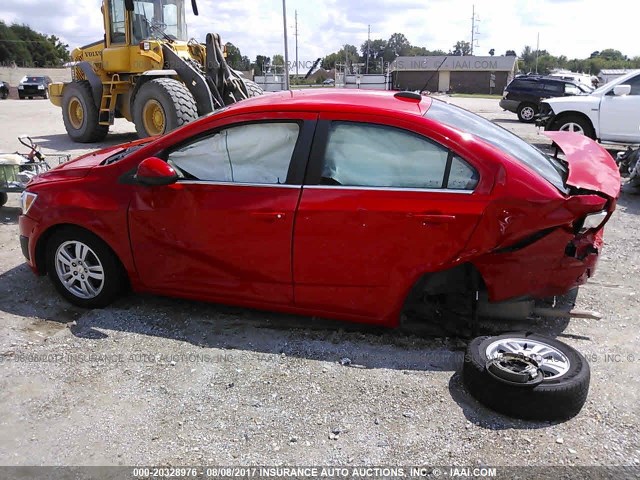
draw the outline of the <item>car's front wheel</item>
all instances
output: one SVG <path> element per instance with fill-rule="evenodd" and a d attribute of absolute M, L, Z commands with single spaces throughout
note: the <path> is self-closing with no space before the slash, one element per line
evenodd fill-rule
<path fill-rule="evenodd" d="M 585 358 L 576 350 L 561 341 L 530 333 L 518 332 L 492 337 L 480 337 L 473 340 L 468 347 L 463 369 L 463 382 L 469 393 L 482 403 L 498 412 L 514 417 L 532 420 L 557 420 L 571 418 L 578 413 L 586 401 L 590 379 L 590 368 Z"/>
<path fill-rule="evenodd" d="M 46 254 L 47 262 L 46 268 L 51 281 L 60 294 L 71 303 L 86 308 L 101 308 L 111 303 L 123 290 L 126 284 L 126 277 L 123 269 L 115 254 L 103 241 L 93 234 L 83 229 L 71 227 L 65 227 L 55 232 L 48 241 Z"/>
<path fill-rule="evenodd" d="M 582 116 L 570 114 L 571 115 L 564 115 L 555 120 L 552 126 L 552 130 L 563 131 L 567 131 L 581 134 L 593 139 L 595 139 L 595 133 L 590 121 L 583 117 Z"/>
<path fill-rule="evenodd" d="M 518 106 L 518 110 L 517 112 L 518 118 L 521 122 L 528 123 L 532 123 L 535 119 L 535 117 L 538 113 L 538 108 L 536 105 L 529 103 L 523 103 Z"/>

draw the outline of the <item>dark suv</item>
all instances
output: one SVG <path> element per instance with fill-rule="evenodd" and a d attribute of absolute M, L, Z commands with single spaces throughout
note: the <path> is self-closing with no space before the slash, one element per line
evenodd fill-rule
<path fill-rule="evenodd" d="M 587 94 L 591 92 L 592 88 L 584 84 L 574 81 L 555 77 L 533 76 L 528 75 L 526 76 L 517 76 L 505 89 L 504 94 L 499 104 L 501 108 L 517 114 L 520 121 L 527 123 L 533 122 L 539 111 L 541 101 L 547 98 L 556 97 Z"/>
<path fill-rule="evenodd" d="M 18 86 L 18 94 L 20 99 L 38 97 L 48 98 L 48 87 L 52 82 L 51 78 L 47 76 L 24 76 Z"/>

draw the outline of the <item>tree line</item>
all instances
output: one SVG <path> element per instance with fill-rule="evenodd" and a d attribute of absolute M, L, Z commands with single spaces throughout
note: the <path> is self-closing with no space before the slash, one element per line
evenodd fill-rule
<path fill-rule="evenodd" d="M 4 21 L 0 21 L 0 65 L 9 66 L 13 65 L 29 67 L 52 67 L 59 66 L 70 60 L 69 46 L 61 41 L 57 36 L 53 35 L 48 36 L 35 31 L 28 26 L 15 24 L 8 26 Z"/>
<path fill-rule="evenodd" d="M 431 50 L 423 46 L 412 45 L 403 33 L 394 33 L 387 40 L 379 38 L 366 41 L 359 46 L 347 44 L 337 51 L 323 57 L 320 66 L 326 70 L 338 69 L 353 72 L 366 73 L 381 73 L 387 70 L 389 64 L 398 56 L 422 56 L 471 55 L 471 44 L 463 40 L 457 42 L 446 52 L 440 49 Z M 70 59 L 69 46 L 54 35 L 47 35 L 36 32 L 28 26 L 15 24 L 8 26 L 4 21 L 0 21 L 0 65 L 11 65 L 39 67 L 60 66 Z M 533 72 L 548 73 L 554 69 L 564 69 L 596 75 L 603 69 L 625 69 L 640 68 L 640 56 L 630 58 L 618 50 L 609 48 L 594 52 L 586 59 L 570 59 L 564 55 L 554 56 L 546 50 L 536 50 L 526 45 L 519 56 L 518 70 L 525 73 Z M 253 60 L 241 53 L 240 48 L 227 41 L 225 46 L 227 62 L 235 69 L 246 71 L 253 70 L 257 76 L 269 71 L 280 73 L 284 72 L 284 60 L 281 54 L 268 55 L 260 54 Z M 504 55 L 518 56 L 515 50 L 507 50 Z M 491 48 L 488 54 L 495 55 L 495 49 Z"/>

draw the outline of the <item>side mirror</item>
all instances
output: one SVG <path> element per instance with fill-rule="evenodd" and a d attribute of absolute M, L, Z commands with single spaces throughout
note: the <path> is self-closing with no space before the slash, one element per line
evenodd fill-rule
<path fill-rule="evenodd" d="M 162 159 L 155 157 L 148 157 L 139 164 L 135 177 L 134 175 L 135 180 L 144 185 L 153 186 L 160 186 L 173 184 L 178 180 L 178 176 L 175 170 Z"/>
<path fill-rule="evenodd" d="M 616 85 L 613 90 L 613 95 L 618 96 L 629 95 L 631 90 L 631 86 L 629 85 Z"/>

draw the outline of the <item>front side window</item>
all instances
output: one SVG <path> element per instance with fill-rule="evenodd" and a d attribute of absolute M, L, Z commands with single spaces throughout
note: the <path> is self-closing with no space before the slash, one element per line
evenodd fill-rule
<path fill-rule="evenodd" d="M 543 88 L 545 92 L 547 92 L 555 94 L 562 94 L 564 90 L 563 85 L 562 83 L 558 82 L 548 82 L 546 83 L 545 83 Z"/>
<path fill-rule="evenodd" d="M 227 182 L 257 184 L 281 184 L 286 183 L 289 167 L 300 131 L 300 124 L 292 122 L 282 122 L 280 123 L 260 123 L 240 125 L 226 128 L 180 148 L 170 153 L 167 161 L 184 179 L 219 182 Z"/>
<path fill-rule="evenodd" d="M 184 2 L 180 0 L 135 0 L 132 20 L 133 24 L 133 35 L 136 42 L 151 38 L 160 39 L 187 40 L 187 32 L 184 7 Z"/>
<path fill-rule="evenodd" d="M 581 91 L 578 87 L 578 86 L 571 84 L 565 84 L 565 94 L 568 95 L 577 95 L 581 93 Z"/>
<path fill-rule="evenodd" d="M 125 9 L 124 0 L 112 0 L 109 2 L 110 10 L 110 20 L 111 24 L 110 33 L 111 43 L 125 43 L 126 39 L 126 32 Z"/>
<path fill-rule="evenodd" d="M 320 184 L 363 187 L 438 189 L 444 188 L 473 190 L 478 180 L 477 172 L 463 160 L 455 156 L 446 148 L 414 133 L 392 127 L 370 124 L 340 121 L 331 123 L 321 173 Z"/>
<path fill-rule="evenodd" d="M 630 95 L 640 95 L 640 76 L 636 76 L 635 78 L 631 79 L 627 82 L 624 83 L 627 84 L 631 86 L 631 87 Z"/>

